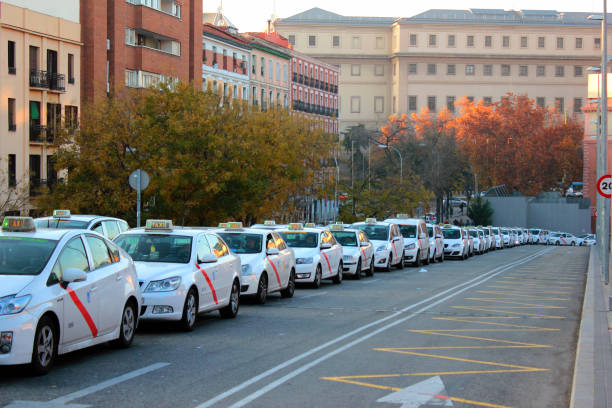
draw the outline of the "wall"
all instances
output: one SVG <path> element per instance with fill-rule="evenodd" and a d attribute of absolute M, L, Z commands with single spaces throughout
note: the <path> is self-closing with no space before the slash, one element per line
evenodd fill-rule
<path fill-rule="evenodd" d="M 41 13 L 60 18 L 74 22 L 79 23 L 79 4 L 80 0 L 54 0 L 50 1 L 34 0 L 2 0 L 2 3 L 6 3 L 25 8 Z"/>

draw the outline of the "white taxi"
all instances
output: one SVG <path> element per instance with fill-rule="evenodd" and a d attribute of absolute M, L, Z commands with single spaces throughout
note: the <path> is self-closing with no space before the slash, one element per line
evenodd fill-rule
<path fill-rule="evenodd" d="M 315 288 L 319 288 L 323 279 L 331 279 L 336 284 L 341 284 L 343 276 L 342 246 L 338 244 L 333 236 L 329 231 L 314 227 L 306 228 L 300 223 L 293 223 L 288 225 L 287 229 L 279 230 L 278 232 L 290 248 L 294 251 L 296 263 L 296 282 L 301 283 L 311 283 Z"/>
<path fill-rule="evenodd" d="M 33 219 L 29 217 L 5 217 L 0 235 L 0 365 L 29 364 L 36 374 L 45 374 L 51 369 L 57 356 L 63 354 L 112 340 L 118 346 L 127 347 L 132 343 L 137 325 L 141 299 L 141 294 L 132 260 L 114 244 L 98 234 L 81 230 L 36 230 Z"/>
<path fill-rule="evenodd" d="M 392 266 L 396 266 L 401 270 L 404 265 L 404 241 L 398 225 L 394 223 L 383 222 L 379 222 L 374 218 L 367 218 L 364 223 L 356 223 L 352 224 L 352 228 L 360 230 L 364 232 L 372 244 L 374 248 L 375 267 L 390 271 Z"/>
<path fill-rule="evenodd" d="M 55 210 L 52 217 L 42 217 L 34 219 L 35 225 L 38 229 L 44 228 L 53 229 L 81 229 L 94 231 L 112 240 L 122 232 L 129 230 L 129 226 L 127 222 L 121 219 L 111 217 L 92 215 L 77 215 L 71 214 L 69 210 Z"/>
<path fill-rule="evenodd" d="M 479 229 L 473 228 L 468 229 L 468 233 L 471 237 L 473 241 L 474 249 L 474 253 L 480 255 L 484 254 L 486 246 L 486 239 L 483 234 Z"/>
<path fill-rule="evenodd" d="M 364 232 L 360 230 L 345 228 L 343 224 L 330 224 L 327 228 L 342 247 L 343 255 L 343 273 L 352 275 L 356 279 L 361 279 L 362 271 L 367 276 L 373 276 L 374 272 L 374 250 L 372 245 Z"/>
<path fill-rule="evenodd" d="M 184 330 L 193 331 L 198 313 L 219 310 L 222 317 L 231 319 L 237 315 L 239 307 L 240 281 L 240 258 L 232 253 L 224 241 L 210 229 L 174 227 L 170 220 L 147 220 L 145 228 L 132 229 L 116 237 L 115 242 L 131 256 L 134 261 L 139 282 L 143 292 L 144 303 L 141 313 L 141 319 L 148 320 L 178 321 Z"/>
<path fill-rule="evenodd" d="M 429 238 L 429 255 L 431 264 L 437 262 L 435 261 L 444 262 L 444 239 L 439 225 L 435 224 L 426 224 L 427 229 Z"/>
<path fill-rule="evenodd" d="M 575 236 L 569 233 L 559 232 L 550 232 L 549 243 L 550 245 L 575 246 L 577 241 Z"/>
<path fill-rule="evenodd" d="M 294 253 L 286 244 L 280 235 L 276 231 L 250 228 L 244 229 L 241 222 L 229 222 L 227 228 L 216 232 L 225 241 L 234 254 L 239 255 L 241 262 L 241 285 L 240 296 L 253 297 L 258 304 L 264 304 L 269 293 L 280 292 L 282 297 L 290 298 L 294 295 L 296 274 Z"/>
<path fill-rule="evenodd" d="M 457 257 L 465 260 L 469 255 L 469 244 L 466 231 L 459 227 L 447 224 L 442 227 L 442 233 L 444 237 L 444 249 L 445 257 Z"/>
<path fill-rule="evenodd" d="M 287 226 L 283 224 L 278 224 L 273 220 L 265 220 L 263 224 L 254 224 L 249 228 L 261 229 L 270 230 L 274 230 L 285 229 Z"/>
<path fill-rule="evenodd" d="M 384 222 L 397 225 L 402 236 L 404 259 L 404 263 L 412 262 L 413 266 L 419 267 L 422 264 L 429 264 L 429 242 L 425 220 L 421 219 L 409 218 L 408 214 L 397 214 L 396 218 L 388 219 Z"/>
<path fill-rule="evenodd" d="M 494 239 L 493 246 L 494 244 L 495 249 L 503 249 L 504 247 L 504 243 L 502 235 L 501 228 L 499 227 L 490 227 L 492 231 L 492 236 Z"/>

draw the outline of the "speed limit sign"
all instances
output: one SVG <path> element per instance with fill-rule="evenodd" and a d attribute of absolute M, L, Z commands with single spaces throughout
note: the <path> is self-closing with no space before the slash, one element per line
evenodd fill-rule
<path fill-rule="evenodd" d="M 612 194 L 612 175 L 608 174 L 607 174 L 600 177 L 597 182 L 597 190 L 599 194 L 605 198 L 611 198 Z"/>

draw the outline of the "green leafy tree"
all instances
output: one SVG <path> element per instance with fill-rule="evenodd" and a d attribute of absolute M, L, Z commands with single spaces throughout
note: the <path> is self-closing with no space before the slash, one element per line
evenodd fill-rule
<path fill-rule="evenodd" d="M 479 196 L 478 196 L 472 200 L 468 208 L 468 215 L 473 221 L 475 225 L 492 225 L 492 216 L 494 212 L 488 200 L 486 200 Z"/>

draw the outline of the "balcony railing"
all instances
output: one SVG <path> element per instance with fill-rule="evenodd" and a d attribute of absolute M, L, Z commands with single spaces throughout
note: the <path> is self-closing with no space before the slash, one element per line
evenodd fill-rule
<path fill-rule="evenodd" d="M 298 82 L 301 84 L 303 84 L 304 78 L 303 74 L 299 74 L 299 77 Z"/>
<path fill-rule="evenodd" d="M 303 112 L 315 114 L 332 117 L 333 116 L 338 117 L 338 110 L 330 107 L 326 107 L 297 100 L 292 102 L 292 109 L 296 111 L 301 111 Z"/>
<path fill-rule="evenodd" d="M 293 76 L 292 78 L 293 82 L 298 82 L 298 74 L 295 72 L 293 72 Z"/>
<path fill-rule="evenodd" d="M 30 86 L 40 88 L 47 88 L 54 91 L 65 92 L 65 75 L 63 74 L 51 73 L 46 71 L 40 70 L 30 70 Z"/>
<path fill-rule="evenodd" d="M 41 125 L 30 125 L 30 134 L 29 138 L 30 142 L 39 143 L 52 143 L 54 139 L 54 129 L 49 129 L 45 126 Z"/>
<path fill-rule="evenodd" d="M 52 90 L 62 92 L 66 91 L 65 90 L 65 74 L 49 73 L 47 75 L 48 79 L 49 89 Z"/>
<path fill-rule="evenodd" d="M 46 71 L 38 70 L 31 70 L 30 73 L 30 86 L 34 87 L 43 88 L 48 88 L 48 78 L 47 73 Z"/>

